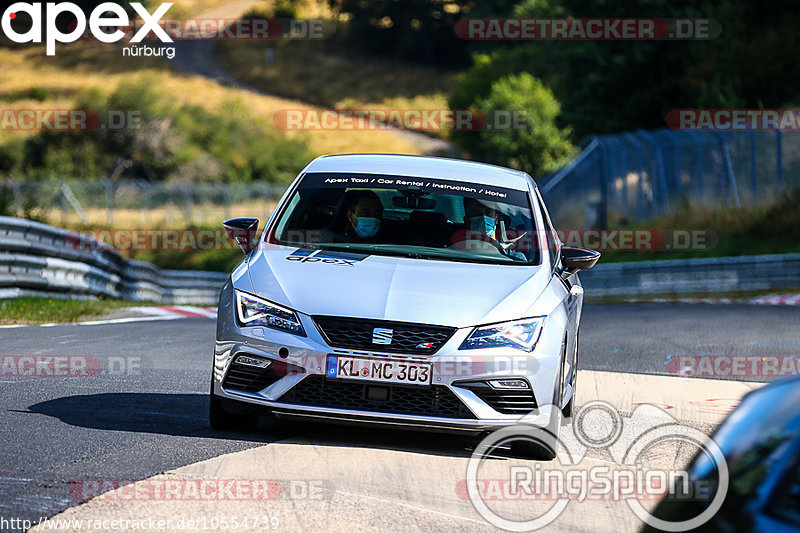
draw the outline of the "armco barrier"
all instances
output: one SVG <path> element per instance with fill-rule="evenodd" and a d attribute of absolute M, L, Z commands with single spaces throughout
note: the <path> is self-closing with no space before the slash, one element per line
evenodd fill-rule
<path fill-rule="evenodd" d="M 215 304 L 219 290 L 229 275 L 223 273 L 173 270 L 161 270 L 152 264 L 124 259 L 116 251 L 98 248 L 96 241 L 66 230 L 18 218 L 0 217 L 0 297 L 6 298 L 29 295 L 100 296 L 137 301 L 153 301 L 167 303 Z M 615 263 L 600 263 L 590 270 L 581 272 L 580 276 L 589 296 L 632 296 L 706 294 L 741 291 L 800 289 L 800 254 L 769 255 Z M 86 247 L 79 244 L 84 241 L 90 241 Z"/>
<path fill-rule="evenodd" d="M 726 292 L 795 289 L 800 288 L 800 254 L 778 254 L 768 255 L 691 259 L 611 263 L 599 263 L 592 269 L 579 273 L 588 296 L 632 296 L 706 294 Z"/>
<path fill-rule="evenodd" d="M 195 271 L 163 270 L 149 263 L 124 259 L 114 250 L 101 248 L 93 239 L 62 229 L 36 222 L 12 217 L 0 217 L 0 297 L 5 298 L 35 295 L 69 297 L 98 296 L 136 301 L 152 301 L 166 303 L 211 305 L 216 303 L 219 290 L 229 275 L 224 273 Z"/>

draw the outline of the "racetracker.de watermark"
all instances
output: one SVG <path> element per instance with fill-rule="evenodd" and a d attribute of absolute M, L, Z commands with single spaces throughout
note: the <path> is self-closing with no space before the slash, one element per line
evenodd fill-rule
<path fill-rule="evenodd" d="M 140 129 L 142 124 L 142 112 L 137 110 L 103 110 L 81 109 L 54 109 L 32 108 L 30 109 L 0 109 L 0 130 L 9 131 L 88 131 L 116 131 Z"/>
<path fill-rule="evenodd" d="M 473 18 L 459 20 L 455 26 L 455 32 L 461 38 L 467 40 L 706 40 L 718 37 L 721 32 L 721 25 L 712 19 L 619 18 Z"/>
<path fill-rule="evenodd" d="M 283 130 L 377 130 L 397 129 L 427 131 L 452 131 L 523 130 L 528 128 L 527 119 L 523 112 L 508 110 L 497 110 L 485 112 L 479 110 L 425 109 L 351 109 L 347 110 L 325 109 L 282 109 L 273 114 L 273 122 L 276 127 Z"/>
<path fill-rule="evenodd" d="M 320 40 L 329 38 L 335 32 L 335 26 L 329 21 L 318 19 L 254 18 L 235 19 L 227 18 L 208 18 L 197 17 L 178 19 L 160 19 L 157 25 L 167 37 L 175 41 L 191 40 Z M 130 42 L 146 24 L 143 19 L 131 19 L 128 24 L 115 28 L 123 34 L 121 40 Z M 150 28 L 147 33 L 141 34 L 141 40 L 158 40 L 160 34 Z M 97 36 L 87 27 L 80 37 L 80 40 L 96 40 Z M 75 29 L 77 22 L 73 21 L 69 29 Z"/>
<path fill-rule="evenodd" d="M 6 378 L 51 378 L 66 377 L 70 378 L 91 377 L 107 375 L 117 376 L 126 375 L 141 375 L 144 363 L 143 358 L 136 356 L 118 356 L 100 357 L 80 355 L 6 355 L 0 357 L 0 376 Z"/>
<path fill-rule="evenodd" d="M 672 109 L 666 116 L 665 120 L 668 127 L 675 130 L 700 131 L 800 131 L 800 110 L 796 109 L 773 110 L 755 109 Z"/>
<path fill-rule="evenodd" d="M 674 355 L 669 357 L 666 363 L 666 369 L 668 373 L 676 376 L 706 378 L 759 378 L 770 379 L 787 376 L 795 376 L 800 374 L 800 356 L 793 355 Z"/>
<path fill-rule="evenodd" d="M 157 477 L 142 480 L 120 479 L 88 479 L 76 480 L 69 485 L 69 494 L 75 500 L 81 502 L 95 499 L 109 501 L 129 502 L 134 501 L 262 501 L 288 500 L 299 501 L 324 501 L 331 498 L 332 492 L 324 480 L 283 480 L 252 478 L 203 478 L 175 479 L 167 477 Z"/>
<path fill-rule="evenodd" d="M 237 243 L 222 229 L 92 229 L 69 232 L 66 239 L 67 246 L 73 249 L 86 251 L 111 249 L 119 251 L 147 250 L 152 251 L 178 251 L 239 250 Z M 601 251 L 630 251 L 645 252 L 681 250 L 690 251 L 700 251 L 712 249 L 718 240 L 713 232 L 705 230 L 618 229 L 608 230 L 584 229 L 566 229 L 557 231 L 560 240 L 564 245 L 581 247 Z M 544 232 L 519 232 L 509 230 L 505 233 L 518 251 L 546 250 L 548 241 Z M 282 237 L 287 242 L 310 243 L 325 243 L 330 237 L 329 232 L 322 230 L 290 230 Z M 469 242 L 475 241 L 475 249 L 480 249 L 481 233 L 459 230 L 453 234 L 453 242 L 466 243 L 462 249 L 469 249 Z M 268 251 L 273 245 L 267 242 L 260 242 L 257 246 Z M 321 258 L 308 258 L 304 262 L 321 261 Z M 243 237 L 248 237 L 243 230 Z"/>

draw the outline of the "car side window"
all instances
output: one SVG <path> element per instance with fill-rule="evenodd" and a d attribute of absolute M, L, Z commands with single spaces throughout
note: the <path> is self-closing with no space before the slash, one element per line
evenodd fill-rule
<path fill-rule="evenodd" d="M 551 260 L 551 264 L 554 268 L 558 259 L 558 253 L 557 244 L 555 238 L 555 231 L 550 220 L 549 215 L 540 194 L 537 189 L 537 197 L 539 205 L 545 225 L 544 231 L 546 236 L 548 251 Z"/>

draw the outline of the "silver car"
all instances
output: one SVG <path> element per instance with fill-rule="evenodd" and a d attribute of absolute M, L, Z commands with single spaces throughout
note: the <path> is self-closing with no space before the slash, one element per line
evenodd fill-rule
<path fill-rule="evenodd" d="M 246 253 L 220 293 L 211 393 L 210 422 L 215 429 L 254 426 L 260 414 L 351 423 L 481 433 L 524 421 L 557 433 L 556 417 L 571 416 L 577 373 L 578 334 L 583 292 L 576 271 L 593 266 L 599 253 L 561 245 L 533 179 L 526 173 L 486 164 L 449 159 L 393 155 L 340 155 L 315 158 L 295 179 L 277 205 L 259 237 L 257 219 L 242 218 L 225 221 L 225 227 Z M 554 450 L 535 449 L 528 452 L 551 457 Z"/>

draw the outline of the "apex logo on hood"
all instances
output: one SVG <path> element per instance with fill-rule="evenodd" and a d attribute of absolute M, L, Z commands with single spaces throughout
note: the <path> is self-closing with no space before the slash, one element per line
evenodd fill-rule
<path fill-rule="evenodd" d="M 307 263 L 323 263 L 353 267 L 356 263 L 365 259 L 369 255 L 355 253 L 334 251 L 318 250 L 304 248 L 300 248 L 285 258 L 286 260 Z"/>

